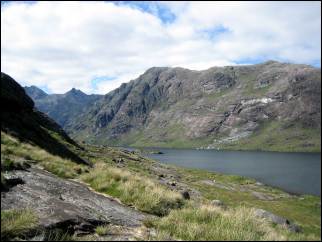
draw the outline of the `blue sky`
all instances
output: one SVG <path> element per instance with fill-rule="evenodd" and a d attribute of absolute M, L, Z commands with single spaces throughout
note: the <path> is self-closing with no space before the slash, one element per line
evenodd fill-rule
<path fill-rule="evenodd" d="M 175 20 L 176 16 L 171 10 L 168 6 L 158 2 L 138 1 L 119 1 L 115 3 L 120 6 L 124 5 L 132 7 L 140 10 L 141 11 L 146 12 L 155 16 L 159 18 L 164 24 L 168 24 L 173 22 Z"/>
<path fill-rule="evenodd" d="M 135 78 L 152 66 L 179 66 L 200 71 L 215 66 L 254 64 L 269 60 L 285 62 L 310 64 L 317 67 L 321 67 L 321 2 L 296 2 L 150 2 L 146 1 L 132 2 L 119 1 L 115 2 L 36 2 L 32 3 L 22 2 L 11 2 L 7 4 L 1 4 L 1 69 L 10 75 L 23 85 L 34 85 L 45 88 L 48 93 L 63 93 L 74 87 L 88 93 L 106 93 Z"/>

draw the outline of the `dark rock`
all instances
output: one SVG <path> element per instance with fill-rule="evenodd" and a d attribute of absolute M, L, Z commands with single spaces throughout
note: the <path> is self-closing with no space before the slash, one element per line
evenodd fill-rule
<path fill-rule="evenodd" d="M 12 78 L 8 75 L 4 73 L 1 72 L 1 103 L 7 105 L 2 106 L 2 108 L 14 110 L 20 110 L 27 109 L 32 110 L 34 106 L 34 103 L 32 99 L 27 95 L 26 94 L 23 88 Z"/>
<path fill-rule="evenodd" d="M 165 154 L 163 152 L 159 151 L 150 151 L 150 154 Z"/>
<path fill-rule="evenodd" d="M 301 228 L 297 225 L 293 223 L 292 223 L 287 219 L 276 215 L 272 213 L 262 209 L 256 209 L 255 212 L 255 216 L 257 217 L 266 219 L 272 222 L 273 223 L 285 226 L 287 229 L 293 232 L 301 232 Z"/>
<path fill-rule="evenodd" d="M 18 185 L 23 184 L 24 184 L 24 182 L 22 178 L 21 177 L 11 176 L 8 177 L 8 175 L 4 175 L 5 183 L 6 184 L 2 184 L 3 186 L 1 187 L 1 191 L 6 192 L 8 192 L 10 188 L 11 188 Z"/>
<path fill-rule="evenodd" d="M 83 222 L 78 225 L 75 225 L 74 228 L 75 230 L 84 231 L 90 232 L 94 232 L 95 228 L 95 226 L 91 224 L 86 222 Z"/>
<path fill-rule="evenodd" d="M 125 160 L 122 158 L 120 158 L 116 161 L 119 163 L 123 163 Z"/>
<path fill-rule="evenodd" d="M 25 92 L 23 88 L 9 76 L 3 73 L 1 73 L 1 130 L 14 136 L 24 142 L 33 143 L 44 149 L 50 153 L 61 157 L 70 159 L 76 162 L 91 165 L 91 163 L 83 159 L 66 147 L 64 142 L 68 143 L 75 148 L 79 148 L 79 145 L 74 141 L 63 131 L 61 127 L 46 115 L 38 111 L 34 108 L 34 104 L 30 97 Z M 50 131 L 60 138 L 58 139 L 49 134 L 49 133 Z M 64 106 L 69 107 L 65 103 Z"/>
<path fill-rule="evenodd" d="M 190 195 L 188 191 L 185 191 L 181 192 L 182 197 L 187 200 L 191 199 L 190 198 Z"/>

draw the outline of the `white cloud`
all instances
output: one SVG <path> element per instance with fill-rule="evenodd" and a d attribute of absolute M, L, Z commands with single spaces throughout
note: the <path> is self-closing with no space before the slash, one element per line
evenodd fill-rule
<path fill-rule="evenodd" d="M 205 69 L 215 65 L 231 65 L 241 60 L 274 59 L 299 63 L 321 63 L 321 2 L 188 2 L 182 3 L 162 2 L 150 7 L 151 13 L 127 4 L 117 4 L 110 2 L 38 2 L 33 4 L 23 3 L 11 3 L 1 8 L 1 69 L 13 77 L 23 85 L 47 86 L 50 92 L 59 93 L 65 92 L 74 87 L 89 93 L 105 93 L 116 88 L 123 82 L 128 82 L 152 66 L 180 66 L 193 69 Z M 169 8 L 176 20 L 164 23 L 158 16 L 157 6 Z M 116 79 L 100 82 L 95 86 L 90 81 L 97 76 L 115 77 Z M 211 33 L 211 37 L 204 33 Z"/>

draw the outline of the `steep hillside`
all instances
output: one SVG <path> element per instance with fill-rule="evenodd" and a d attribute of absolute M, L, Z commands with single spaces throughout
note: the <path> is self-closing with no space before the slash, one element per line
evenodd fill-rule
<path fill-rule="evenodd" d="M 40 89 L 34 86 L 29 87 L 24 87 L 26 92 L 34 101 L 36 106 L 40 111 L 45 113 L 53 119 L 67 131 L 69 131 L 72 122 L 73 122 L 79 118 L 77 117 L 91 107 L 90 106 L 103 95 L 87 95 L 79 90 L 74 88 L 64 94 L 47 94 Z"/>
<path fill-rule="evenodd" d="M 245 66 L 214 67 L 204 71 L 196 71 L 180 68 L 153 67 L 136 79 L 122 85 L 117 89 L 109 93 L 88 108 L 81 116 L 73 120 L 72 125 L 68 129 L 72 136 L 78 139 L 93 143 L 118 145 L 209 148 L 244 149 L 252 149 L 286 151 L 320 151 L 321 109 L 321 70 L 307 65 L 288 64 L 271 61 L 262 64 Z"/>
<path fill-rule="evenodd" d="M 83 163 L 87 164 L 88 163 L 73 152 L 82 148 L 68 136 L 58 124 L 47 116 L 40 112 L 34 108 L 34 102 L 26 94 L 23 88 L 9 76 L 4 73 L 1 73 L 1 102 L 2 106 L 1 115 L 2 122 L 1 123 L 1 131 L 20 139 L 21 141 L 30 143 L 38 146 L 44 149 L 54 155 L 58 155 L 65 158 L 68 158 L 79 163 Z"/>

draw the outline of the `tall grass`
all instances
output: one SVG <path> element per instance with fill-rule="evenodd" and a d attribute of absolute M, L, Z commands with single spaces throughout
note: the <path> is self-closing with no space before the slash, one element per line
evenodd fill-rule
<path fill-rule="evenodd" d="M 34 213 L 30 210 L 28 209 L 24 209 L 22 210 L 1 210 L 1 240 L 5 240 L 10 239 L 17 237 L 23 237 L 29 232 L 32 230 L 36 229 L 38 223 L 38 219 Z"/>
<path fill-rule="evenodd" d="M 284 229 L 276 227 L 274 228 L 266 221 L 262 219 L 257 219 L 254 214 L 254 210 L 249 208 L 241 207 L 226 210 L 210 205 L 203 205 L 199 207 L 190 206 L 180 210 L 174 210 L 166 217 L 153 221 L 149 221 L 150 226 L 156 227 L 157 231 L 157 240 L 168 240 L 170 237 L 178 240 L 219 241 L 225 240 L 230 241 L 236 241 L 277 240 L 314 240 L 319 239 L 312 235 L 307 236 L 307 235 L 291 233 Z"/>
<path fill-rule="evenodd" d="M 183 203 L 183 198 L 179 193 L 172 191 L 161 185 L 154 182 L 150 179 L 136 175 L 121 169 L 111 167 L 104 163 L 99 162 L 95 164 L 95 167 L 88 174 L 84 174 L 80 177 L 84 182 L 89 183 L 91 187 L 97 191 L 105 193 L 118 198 L 124 203 L 129 205 L 133 205 L 139 210 L 160 216 L 168 214 L 170 210 L 182 207 Z"/>
<path fill-rule="evenodd" d="M 64 159 L 58 156 L 53 155 L 44 150 L 37 146 L 26 143 L 21 142 L 9 135 L 1 132 L 1 151 L 2 157 L 1 162 L 1 166 L 9 169 L 13 168 L 22 167 L 27 160 L 30 163 L 34 162 L 39 164 L 47 170 L 63 178 L 73 178 L 87 170 L 86 166 L 81 164 L 77 164 L 72 161 L 68 159 Z"/>

